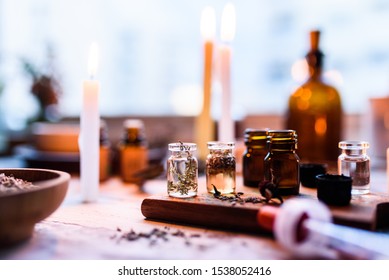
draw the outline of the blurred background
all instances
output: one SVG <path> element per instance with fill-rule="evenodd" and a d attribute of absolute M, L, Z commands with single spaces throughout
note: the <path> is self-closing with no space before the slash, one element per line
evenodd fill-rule
<path fill-rule="evenodd" d="M 100 64 L 97 77 L 101 83 L 100 110 L 102 117 L 110 119 L 131 117 L 148 117 L 163 116 L 169 121 L 181 116 L 190 118 L 199 113 L 201 101 L 203 72 L 203 42 L 200 32 L 200 14 L 206 5 L 215 7 L 217 20 L 217 41 L 219 37 L 221 12 L 227 0 L 146 0 L 142 1 L 126 0 L 77 0 L 60 1 L 38 0 L 0 0 L 0 125 L 3 136 L 26 130 L 33 121 L 56 121 L 64 118 L 78 119 L 81 109 L 82 81 L 87 78 L 87 61 L 89 46 L 95 40 L 100 46 Z M 317 1 L 303 0 L 281 1 L 247 0 L 234 2 L 237 17 L 236 36 L 231 45 L 233 50 L 232 70 L 233 116 L 236 121 L 247 120 L 244 126 L 281 126 L 289 95 L 307 78 L 297 69 L 309 47 L 309 31 L 318 27 L 322 32 L 321 47 L 326 56 L 324 65 L 325 79 L 340 91 L 347 123 L 346 134 L 358 137 L 365 134 L 367 127 L 363 125 L 364 115 L 369 112 L 369 98 L 389 96 L 389 2 L 385 0 L 321 0 Z M 41 80 L 49 93 L 43 101 L 34 89 Z M 59 104 L 45 116 L 39 115 L 42 105 Z M 220 114 L 218 106 L 214 106 L 211 112 L 216 120 Z M 216 105 L 220 93 L 215 85 L 213 98 Z"/>

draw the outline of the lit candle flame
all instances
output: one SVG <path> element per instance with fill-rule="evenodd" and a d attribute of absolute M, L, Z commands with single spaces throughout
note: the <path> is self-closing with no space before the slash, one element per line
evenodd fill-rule
<path fill-rule="evenodd" d="M 230 42 L 234 39 L 236 28 L 236 18 L 235 9 L 232 3 L 229 3 L 224 7 L 221 20 L 221 37 L 222 41 L 229 42 Z"/>
<path fill-rule="evenodd" d="M 97 72 L 98 65 L 99 59 L 98 61 L 99 55 L 99 49 L 97 43 L 96 44 L 95 42 L 91 44 L 89 53 L 88 64 L 88 73 L 91 78 L 95 77 L 95 76 Z"/>
<path fill-rule="evenodd" d="M 213 8 L 209 6 L 205 7 L 203 11 L 202 10 L 200 28 L 202 37 L 206 40 L 211 40 L 214 38 L 216 31 L 216 19 L 215 12 L 214 8 Z"/>

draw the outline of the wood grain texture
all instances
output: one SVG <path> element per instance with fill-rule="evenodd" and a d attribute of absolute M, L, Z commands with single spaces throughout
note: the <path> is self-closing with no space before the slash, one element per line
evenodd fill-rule
<path fill-rule="evenodd" d="M 64 172 L 53 170 L 20 168 L 18 169 L 0 169 L 0 173 L 4 173 L 7 176 L 13 176 L 33 183 L 36 187 L 26 190 L 0 194 L 0 248 L 14 244 L 29 238 L 32 234 L 35 224 L 52 214 L 60 205 L 64 199 L 68 188 L 68 184 L 70 179 L 70 175 Z"/>
<path fill-rule="evenodd" d="M 203 193 L 194 198 L 184 199 L 172 198 L 166 195 L 154 196 L 149 197 L 143 200 L 141 207 L 142 214 L 148 219 L 157 220 L 173 223 L 188 224 L 203 227 L 253 233 L 266 233 L 257 223 L 257 215 L 264 203 L 253 204 L 249 203 L 232 205 L 231 202 L 218 200 L 209 194 Z M 389 196 L 385 194 L 372 193 L 367 195 L 353 197 L 350 205 L 341 207 L 329 207 L 332 214 L 334 223 L 359 228 L 370 230 L 375 230 L 389 226 Z M 316 199 L 316 190 L 302 187 L 300 197 L 305 197 L 311 199 Z M 258 193 L 248 193 L 243 196 L 258 196 Z M 287 197 L 284 199 L 289 199 L 293 197 Z"/>

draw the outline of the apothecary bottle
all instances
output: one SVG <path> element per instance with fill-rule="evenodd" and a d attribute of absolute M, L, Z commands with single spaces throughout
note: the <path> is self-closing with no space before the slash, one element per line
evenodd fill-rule
<path fill-rule="evenodd" d="M 139 172 L 145 170 L 148 166 L 148 152 L 147 143 L 145 135 L 144 123 L 140 120 L 136 119 L 129 119 L 123 122 L 123 137 L 118 146 L 120 157 L 120 169 L 121 177 L 124 182 L 136 183 L 137 184 L 142 184 L 143 180 L 138 176 Z"/>
<path fill-rule="evenodd" d="M 296 152 L 297 146 L 297 135 L 295 130 L 269 130 L 267 143 L 269 151 L 264 160 L 264 179 L 274 184 L 277 188 L 279 195 L 295 195 L 299 194 L 300 177 L 299 172 L 299 165 L 300 159 Z"/>
<path fill-rule="evenodd" d="M 322 78 L 323 58 L 324 56 L 319 47 L 319 41 L 320 31 L 315 30 L 310 33 L 310 39 L 311 47 L 306 57 L 309 73 L 308 80 L 293 93 L 289 99 L 286 128 L 296 130 L 299 136 L 299 155 L 302 161 L 306 162 L 325 163 L 332 163 L 336 165 L 337 158 L 339 154 L 337 146 L 341 136 L 342 113 L 341 98 L 339 93 L 336 88 L 324 82 Z"/>
<path fill-rule="evenodd" d="M 338 158 L 338 174 L 348 176 L 352 178 L 352 194 L 366 194 L 370 192 L 370 159 L 367 154 L 367 150 L 369 147 L 369 143 L 365 141 L 339 141 L 339 147 L 342 151 Z"/>
<path fill-rule="evenodd" d="M 100 120 L 100 159 L 99 157 L 100 162 L 99 167 L 100 181 L 104 181 L 107 180 L 110 175 L 111 171 L 111 144 L 109 140 L 108 134 L 108 130 L 106 122 L 104 120 Z"/>
<path fill-rule="evenodd" d="M 215 188 L 222 194 L 228 194 L 235 193 L 236 187 L 236 161 L 233 152 L 235 145 L 233 142 L 208 142 L 207 144 L 209 151 L 206 161 L 206 179 L 207 191 L 210 193 L 215 193 Z"/>
<path fill-rule="evenodd" d="M 244 136 L 244 140 L 246 148 L 245 152 L 243 154 L 243 182 L 245 186 L 254 187 L 258 187 L 258 185 L 264 178 L 264 159 L 267 154 L 267 141 L 268 129 L 249 129 L 251 128 L 245 130 Z"/>
<path fill-rule="evenodd" d="M 185 143 L 180 142 L 176 143 L 171 143 L 167 146 L 170 152 L 170 156 L 167 161 L 167 191 L 169 196 L 181 198 L 186 198 L 193 197 L 197 195 L 198 187 L 198 163 L 197 159 L 194 154 L 197 149 L 197 145 L 193 143 Z"/>

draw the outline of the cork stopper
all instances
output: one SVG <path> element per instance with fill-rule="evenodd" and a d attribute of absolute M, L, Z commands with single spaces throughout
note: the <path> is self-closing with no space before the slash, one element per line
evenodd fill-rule
<path fill-rule="evenodd" d="M 320 48 L 319 47 L 320 31 L 318 30 L 312 30 L 310 33 L 310 39 L 311 47 L 311 51 L 316 51 Z"/>

